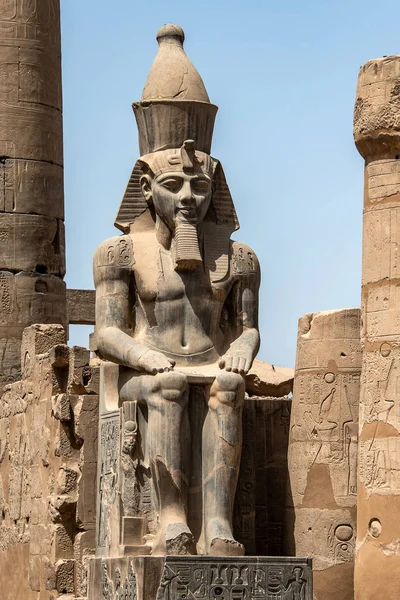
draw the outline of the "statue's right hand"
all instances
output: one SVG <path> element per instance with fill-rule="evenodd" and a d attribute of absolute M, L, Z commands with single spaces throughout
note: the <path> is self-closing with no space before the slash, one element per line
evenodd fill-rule
<path fill-rule="evenodd" d="M 169 359 L 160 352 L 148 350 L 141 356 L 138 362 L 139 367 L 149 373 L 154 374 L 164 372 L 171 371 L 175 365 L 175 360 Z"/>

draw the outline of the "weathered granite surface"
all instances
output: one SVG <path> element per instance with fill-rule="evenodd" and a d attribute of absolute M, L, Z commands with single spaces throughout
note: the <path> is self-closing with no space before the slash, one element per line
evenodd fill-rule
<path fill-rule="evenodd" d="M 220 162 L 209 155 L 216 107 L 210 103 L 201 77 L 184 52 L 182 28 L 166 24 L 157 34 L 159 50 L 146 83 L 141 102 L 134 104 L 142 155 L 136 162 L 115 223 L 124 235 L 105 240 L 96 251 L 93 264 L 96 293 L 96 340 L 100 358 L 105 359 L 101 367 L 98 547 L 102 554 L 117 556 L 122 553 L 164 555 L 186 554 L 243 555 L 246 549 L 233 537 L 232 516 L 242 445 L 242 418 L 246 376 L 259 349 L 258 298 L 260 270 L 256 255 L 250 247 L 229 238 L 239 226 L 234 206 Z"/>

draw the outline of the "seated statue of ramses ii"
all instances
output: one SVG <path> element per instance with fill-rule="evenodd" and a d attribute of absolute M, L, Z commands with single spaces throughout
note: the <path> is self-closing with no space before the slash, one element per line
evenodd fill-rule
<path fill-rule="evenodd" d="M 245 549 L 234 538 L 232 530 L 232 512 L 241 453 L 242 417 L 245 390 L 244 381 L 259 348 L 258 315 L 259 264 L 253 250 L 229 237 L 238 226 L 236 214 L 220 163 L 209 155 L 211 140 L 209 123 L 215 117 L 216 107 L 210 104 L 202 80 L 182 49 L 183 31 L 175 26 L 165 26 L 158 34 L 160 49 L 147 83 L 141 103 L 134 106 L 138 123 L 141 149 L 147 150 L 136 163 L 116 223 L 125 233 L 107 240 L 97 249 L 94 260 L 94 274 L 96 290 L 96 330 L 97 346 L 102 357 L 120 365 L 119 386 L 119 404 L 134 400 L 146 409 L 148 453 L 157 500 L 158 526 L 152 552 L 156 555 L 174 553 L 221 555 L 242 555 Z M 191 384 L 202 387 L 205 406 L 197 437 L 202 493 L 201 526 L 198 532 L 192 531 L 188 519 L 192 494 L 190 458 L 193 454 L 189 405 Z M 157 75 L 161 62 L 179 71 L 184 60 L 189 82 L 184 99 L 176 99 L 175 90 L 164 90 L 172 81 Z M 183 111 L 186 118 L 176 119 L 174 111 Z"/>

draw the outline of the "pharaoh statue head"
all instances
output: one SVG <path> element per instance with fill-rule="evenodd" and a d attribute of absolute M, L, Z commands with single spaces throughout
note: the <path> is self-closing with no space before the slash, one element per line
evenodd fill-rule
<path fill-rule="evenodd" d="M 141 101 L 133 104 L 139 135 L 139 147 L 141 155 L 134 167 L 115 222 L 116 227 L 125 233 L 134 231 L 137 220 L 143 221 L 144 213 L 150 213 L 154 227 L 161 223 L 170 230 L 176 270 L 194 270 L 204 262 L 213 282 L 224 278 L 228 267 L 229 243 L 231 233 L 239 227 L 237 217 L 221 164 L 210 156 L 213 131 L 217 107 L 211 103 L 200 75 L 183 50 L 184 32 L 179 26 L 170 24 L 162 27 L 157 34 L 159 49 L 144 88 Z"/>

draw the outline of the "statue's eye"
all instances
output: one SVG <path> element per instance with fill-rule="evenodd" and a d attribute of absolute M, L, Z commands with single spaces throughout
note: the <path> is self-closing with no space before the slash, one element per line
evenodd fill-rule
<path fill-rule="evenodd" d="M 210 184 L 208 180 L 202 179 L 193 179 L 191 183 L 194 193 L 199 194 L 207 194 L 209 190 Z"/>
<path fill-rule="evenodd" d="M 162 181 L 161 185 L 170 191 L 174 193 L 178 192 L 181 189 L 182 185 L 182 179 L 178 177 L 174 178 L 169 178 L 165 180 Z"/>

